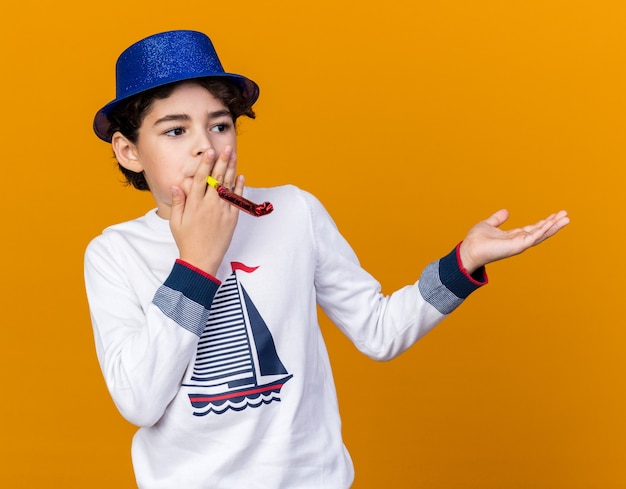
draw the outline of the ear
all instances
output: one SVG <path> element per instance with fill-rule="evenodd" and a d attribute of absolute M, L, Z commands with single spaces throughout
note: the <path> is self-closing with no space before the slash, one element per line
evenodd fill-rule
<path fill-rule="evenodd" d="M 114 153 L 119 164 L 125 168 L 134 172 L 139 173 L 143 171 L 142 165 L 138 156 L 136 145 L 119 132 L 115 132 L 112 138 L 111 143 Z"/>

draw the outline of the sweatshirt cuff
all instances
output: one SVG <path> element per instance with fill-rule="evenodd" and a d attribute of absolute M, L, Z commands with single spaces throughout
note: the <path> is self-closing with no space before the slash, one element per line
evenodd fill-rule
<path fill-rule="evenodd" d="M 466 269 L 462 265 L 459 253 L 461 242 L 451 252 L 439 261 L 439 274 L 442 284 L 455 295 L 463 300 L 480 287 L 488 283 L 488 279 L 485 267 L 481 267 L 471 274 L 468 273 Z"/>
<path fill-rule="evenodd" d="M 216 292 L 221 283 L 218 279 L 207 273 L 179 259 L 177 259 L 168 277 L 163 285 L 168 288 L 179 292 L 187 298 L 203 306 L 208 309 L 211 305 Z"/>

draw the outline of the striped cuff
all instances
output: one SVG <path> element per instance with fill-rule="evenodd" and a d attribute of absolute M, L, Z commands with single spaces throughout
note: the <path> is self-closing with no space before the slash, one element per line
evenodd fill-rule
<path fill-rule="evenodd" d="M 430 304 L 443 314 L 449 314 L 455 309 L 474 291 L 488 282 L 487 276 L 484 267 L 469 275 L 460 262 L 457 246 L 452 252 L 439 260 L 429 264 L 423 272 L 418 283 L 418 287 L 424 300 Z"/>
<path fill-rule="evenodd" d="M 485 267 L 480 268 L 470 275 L 462 265 L 460 257 L 460 242 L 454 250 L 444 257 L 439 262 L 439 273 L 442 284 L 458 297 L 462 299 L 466 298 L 474 291 L 488 282 Z"/>
<path fill-rule="evenodd" d="M 185 329 L 199 336 L 203 333 L 208 319 L 209 309 L 220 284 L 217 279 L 177 259 L 170 274 L 164 283 L 156 292 L 152 302 L 169 318 Z"/>
<path fill-rule="evenodd" d="M 206 308 L 210 308 L 213 298 L 221 282 L 214 277 L 181 260 L 176 260 L 171 272 L 163 285 L 181 293 L 186 297 L 195 302 L 202 305 Z"/>

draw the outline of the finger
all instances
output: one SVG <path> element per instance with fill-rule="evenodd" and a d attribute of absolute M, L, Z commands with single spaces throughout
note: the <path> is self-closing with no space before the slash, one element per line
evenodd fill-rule
<path fill-rule="evenodd" d="M 181 222 L 184 209 L 185 201 L 185 195 L 183 191 L 178 187 L 173 186 L 170 190 L 171 190 L 172 203 L 171 207 L 170 216 L 170 221 L 176 224 Z"/>
<path fill-rule="evenodd" d="M 537 232 L 537 230 L 543 229 L 545 230 L 551 226 L 551 221 L 553 214 L 547 218 L 521 228 L 521 231 L 531 234 Z"/>
<path fill-rule="evenodd" d="M 545 231 L 545 235 L 543 239 L 546 239 L 554 235 L 564 227 L 569 224 L 570 220 L 567 214 L 564 210 L 555 215 L 551 222 L 551 226 Z"/>
<path fill-rule="evenodd" d="M 501 209 L 489 217 L 484 222 L 494 227 L 498 227 L 504 223 L 508 219 L 509 215 L 508 211 L 505 209 Z"/>
<path fill-rule="evenodd" d="M 527 227 L 533 232 L 536 230 L 540 230 L 544 233 L 548 233 L 553 234 L 564 226 L 569 223 L 569 219 L 566 211 L 558 211 L 560 212 L 549 215 L 546 219 L 540 221 L 535 224 Z"/>
<path fill-rule="evenodd" d="M 229 160 L 228 160 L 224 178 L 224 185 L 228 188 L 232 190 L 235 186 L 236 174 L 237 169 L 236 166 L 236 153 L 232 150 Z"/>
<path fill-rule="evenodd" d="M 212 148 L 203 153 L 193 178 L 192 186 L 189 195 L 193 195 L 194 197 L 201 198 L 205 195 L 207 186 L 207 178 L 213 165 L 215 158 L 215 152 Z"/>
<path fill-rule="evenodd" d="M 214 178 L 221 184 L 226 184 L 225 179 L 228 168 L 233 153 L 233 149 L 229 144 L 223 148 L 218 157 L 213 168 L 211 173 Z M 229 183 L 232 185 L 232 178 L 234 178 L 234 174 L 233 174 Z"/>
<path fill-rule="evenodd" d="M 245 179 L 243 175 L 240 175 L 236 178 L 234 188 L 234 193 L 238 195 L 242 195 L 243 193 L 244 186 L 245 182 Z"/>
<path fill-rule="evenodd" d="M 568 221 L 564 224 L 570 223 L 569 222 L 568 212 L 564 210 L 560 210 L 556 215 L 554 219 L 558 222 L 563 220 Z"/>
<path fill-rule="evenodd" d="M 570 222 L 565 211 L 560 211 L 559 213 L 553 214 L 544 220 L 540 221 L 534 225 L 528 227 L 531 228 L 528 236 L 533 242 L 533 246 L 534 246 L 544 241 L 552 236 Z"/>
<path fill-rule="evenodd" d="M 535 223 L 522 227 L 522 228 L 510 230 L 509 232 L 514 233 L 523 232 L 532 235 L 542 234 L 548 231 L 562 216 L 566 215 L 566 212 L 560 211 L 559 213 L 555 213 L 551 214 L 547 217 Z"/>

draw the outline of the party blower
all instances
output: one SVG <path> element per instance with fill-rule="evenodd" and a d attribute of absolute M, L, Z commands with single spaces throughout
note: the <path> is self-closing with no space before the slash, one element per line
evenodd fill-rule
<path fill-rule="evenodd" d="M 217 190 L 219 197 L 228 202 L 232 205 L 249 214 L 256 217 L 260 217 L 269 214 L 274 210 L 273 205 L 269 202 L 265 202 L 261 204 L 257 204 L 245 198 L 234 193 L 211 176 L 208 176 L 207 181 L 208 184 Z"/>

